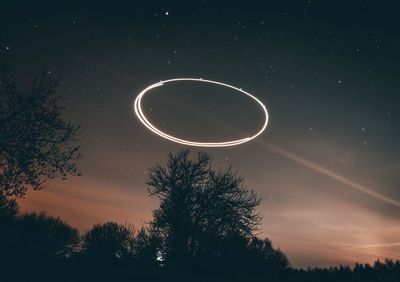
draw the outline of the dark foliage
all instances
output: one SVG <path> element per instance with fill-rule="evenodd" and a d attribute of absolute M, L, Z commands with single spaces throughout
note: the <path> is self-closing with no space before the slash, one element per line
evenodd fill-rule
<path fill-rule="evenodd" d="M 162 238 L 163 244 L 160 249 L 163 259 L 168 267 L 183 268 L 193 267 L 192 258 L 196 258 L 197 262 L 202 256 L 206 262 L 211 257 L 224 256 L 224 244 L 231 237 L 251 237 L 253 233 L 258 227 L 261 217 L 254 209 L 258 206 L 259 201 L 254 192 L 244 189 L 243 178 L 239 177 L 230 169 L 218 172 L 211 169 L 211 156 L 200 152 L 195 160 L 189 159 L 189 151 L 185 150 L 168 156 L 167 166 L 156 165 L 150 169 L 148 181 L 150 195 L 158 197 L 160 201 L 160 206 L 154 213 L 153 227 L 157 230 Z"/>
<path fill-rule="evenodd" d="M 46 215 L 45 213 L 27 213 L 14 218 L 13 222 L 7 226 L 7 232 L 10 237 L 7 238 L 7 248 L 2 250 L 4 255 L 9 257 L 28 258 L 42 257 L 65 258 L 71 257 L 72 254 L 77 247 L 79 242 L 79 234 L 77 229 L 71 227 L 59 218 Z"/>
<path fill-rule="evenodd" d="M 18 213 L 19 209 L 16 200 L 11 198 L 7 198 L 3 193 L 0 193 L 0 221 L 4 220 L 9 219 L 15 218 Z"/>
<path fill-rule="evenodd" d="M 11 240 L 14 236 L 15 227 L 16 219 L 18 212 L 18 207 L 17 203 L 14 199 L 10 199 L 1 193 L 0 194 L 0 256 L 4 256 L 4 255 L 12 245 L 12 241 Z"/>
<path fill-rule="evenodd" d="M 292 269 L 290 269 L 281 277 L 281 281 L 296 282 L 316 281 L 317 282 L 323 281 L 330 282 L 342 281 L 345 282 L 396 282 L 400 281 L 400 261 L 394 261 L 387 258 L 384 262 L 376 261 L 373 266 L 366 264 L 357 264 L 352 268 L 348 266 L 344 266 L 325 268 Z"/>
<path fill-rule="evenodd" d="M 158 165 L 152 168 L 148 183 L 151 194 L 159 197 L 161 201 L 160 206 L 154 213 L 154 220 L 148 229 L 142 228 L 136 232 L 128 225 L 123 225 L 113 222 L 97 224 L 90 230 L 80 237 L 77 230 L 68 225 L 60 219 L 41 213 L 18 214 L 18 207 L 15 201 L 4 195 L 0 197 L 0 281 L 165 281 L 206 282 L 235 281 L 308 282 L 400 282 L 400 261 L 385 260 L 384 262 L 376 261 L 372 266 L 368 264 L 357 264 L 352 268 L 348 266 L 326 268 L 292 269 L 284 252 L 274 248 L 270 240 L 260 239 L 254 234 L 257 229 L 259 217 L 254 211 L 259 201 L 255 195 L 244 188 L 243 180 L 230 171 L 216 172 L 211 169 L 209 155 L 200 153 L 195 160 L 188 159 L 189 151 L 183 151 L 176 154 L 171 154 L 166 168 Z"/>
<path fill-rule="evenodd" d="M 3 195 L 20 197 L 24 196 L 28 188 L 40 189 L 46 179 L 60 176 L 65 179 L 69 174 L 75 175 L 79 174 L 74 161 L 81 158 L 79 147 L 75 142 L 80 132 L 80 127 L 74 123 L 62 120 L 63 107 L 57 104 L 60 97 L 55 93 L 59 82 L 51 78 L 51 73 L 43 68 L 39 75 L 34 81 L 33 86 L 27 91 L 19 90 L 8 66 L 3 66 L 0 72 L 0 185 Z"/>
<path fill-rule="evenodd" d="M 134 248 L 133 252 L 137 263 L 143 268 L 150 269 L 156 269 L 160 266 L 160 262 L 158 260 L 160 253 L 159 248 L 162 244 L 161 239 L 158 235 L 154 230 L 146 230 L 143 226 L 137 234 L 135 240 Z"/>
<path fill-rule="evenodd" d="M 273 281 L 277 280 L 282 273 L 289 268 L 290 264 L 285 254 L 281 250 L 273 248 L 271 240 L 266 239 L 262 240 L 256 237 L 254 237 L 248 244 L 247 248 L 248 252 L 245 259 L 243 260 L 247 265 L 249 270 L 252 270 L 252 272 L 261 272 L 263 276 L 268 278 Z"/>
<path fill-rule="evenodd" d="M 86 232 L 83 236 L 83 247 L 82 252 L 86 255 L 95 260 L 101 260 L 107 262 L 119 259 L 127 258 L 133 254 L 134 240 L 134 234 L 133 229 L 128 226 L 123 225 L 112 222 L 106 222 L 106 223 L 94 225 L 92 229 Z"/>

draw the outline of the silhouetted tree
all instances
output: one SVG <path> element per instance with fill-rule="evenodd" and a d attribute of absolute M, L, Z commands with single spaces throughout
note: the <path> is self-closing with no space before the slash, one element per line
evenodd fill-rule
<path fill-rule="evenodd" d="M 147 182 L 150 195 L 160 198 L 160 207 L 154 211 L 153 227 L 159 231 L 163 240 L 162 257 L 169 266 L 183 267 L 190 264 L 190 258 L 198 256 L 216 256 L 221 255 L 223 241 L 232 236 L 237 235 L 250 237 L 259 225 L 261 218 L 255 210 L 260 201 L 253 191 L 245 190 L 242 178 L 237 176 L 230 168 L 224 171 L 216 171 L 211 168 L 211 157 L 205 153 L 198 153 L 197 158 L 193 160 L 189 158 L 189 151 L 185 150 L 175 154 L 169 153 L 166 167 L 157 164 L 151 168 Z"/>
<path fill-rule="evenodd" d="M 18 206 L 15 200 L 8 198 L 0 192 L 0 257 L 5 254 L 13 243 L 14 239 L 14 234 L 16 223 L 16 217 L 18 213 Z"/>
<path fill-rule="evenodd" d="M 43 68 L 39 75 L 34 81 L 33 85 L 27 92 L 19 89 L 9 67 L 3 66 L 0 72 L 0 188 L 3 195 L 20 197 L 24 195 L 29 187 L 40 190 L 44 181 L 49 178 L 54 178 L 58 176 L 65 178 L 70 174 L 74 175 L 78 174 L 75 161 L 80 158 L 79 147 L 75 142 L 80 132 L 80 127 L 74 123 L 63 120 L 62 115 L 63 107 L 57 104 L 60 96 L 55 93 L 59 82 L 52 78 L 51 72 Z"/>
<path fill-rule="evenodd" d="M 156 268 L 159 266 L 160 250 L 161 243 L 161 239 L 158 235 L 154 230 L 146 230 L 143 226 L 138 232 L 135 239 L 134 249 L 133 252 L 137 263 L 146 268 Z"/>
<path fill-rule="evenodd" d="M 11 248 L 12 254 L 20 258 L 35 257 L 42 257 L 65 258 L 70 257 L 73 252 L 77 248 L 80 239 L 78 230 L 70 226 L 58 217 L 49 216 L 44 213 L 29 213 L 18 216 L 13 234 L 14 236 L 15 244 Z"/>
<path fill-rule="evenodd" d="M 15 218 L 18 213 L 19 209 L 18 205 L 15 199 L 9 198 L 7 198 L 0 190 L 0 223 L 1 221 L 2 223 L 2 219 L 9 218 Z M 0 226 L 2 226 L 1 223 L 0 224 Z"/>
<path fill-rule="evenodd" d="M 134 248 L 134 233 L 131 227 L 113 222 L 108 222 L 94 225 L 92 229 L 86 232 L 83 236 L 83 253 L 90 257 L 92 260 L 111 261 L 127 258 L 131 256 Z"/>
<path fill-rule="evenodd" d="M 277 280 L 279 275 L 290 266 L 289 262 L 286 256 L 280 249 L 276 249 L 272 246 L 272 242 L 268 239 L 262 240 L 254 236 L 249 242 L 247 247 L 248 251 L 248 255 L 246 260 L 247 264 L 254 268 L 256 273 L 261 273 L 269 278 L 269 280 Z"/>

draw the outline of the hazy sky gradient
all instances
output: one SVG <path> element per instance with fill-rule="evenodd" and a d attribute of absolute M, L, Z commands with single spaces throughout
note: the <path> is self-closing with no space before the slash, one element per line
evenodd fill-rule
<path fill-rule="evenodd" d="M 253 142 L 230 148 L 207 149 L 214 157 L 215 168 L 223 168 L 232 165 L 246 180 L 247 187 L 255 190 L 263 200 L 259 210 L 264 218 L 261 236 L 270 237 L 274 244 L 285 252 L 294 266 L 324 266 L 341 263 L 370 262 L 379 257 L 400 258 L 400 208 L 394 204 L 400 202 L 399 123 L 399 20 L 395 6 L 385 1 L 324 2 L 296 1 L 286 5 L 267 0 L 263 7 L 215 5 L 212 1 L 201 1 L 191 8 L 152 2 L 146 7 L 118 7 L 84 6 L 65 8 L 40 5 L 21 10 L 11 5 L 1 11 L 0 57 L 11 64 L 22 84 L 27 85 L 40 66 L 47 65 L 55 76 L 61 79 L 59 90 L 66 108 L 66 118 L 78 121 L 85 129 L 82 141 L 85 158 L 80 162 L 84 176 L 63 181 L 51 181 L 43 191 L 30 192 L 21 203 L 23 210 L 44 210 L 60 216 L 83 231 L 100 221 L 113 220 L 132 223 L 138 227 L 147 222 L 158 202 L 148 197 L 145 184 L 147 169 L 157 162 L 165 163 L 167 152 L 186 148 L 157 137 L 141 125 L 132 113 L 132 101 L 142 88 L 158 81 L 176 77 L 197 77 L 225 82 L 244 89 L 255 95 L 265 103 L 270 115 L 270 122 L 265 133 Z M 163 129 L 182 137 L 213 141 L 249 134 L 261 124 L 258 107 L 236 93 L 210 86 L 192 84 L 159 88 L 145 100 L 146 114 Z"/>

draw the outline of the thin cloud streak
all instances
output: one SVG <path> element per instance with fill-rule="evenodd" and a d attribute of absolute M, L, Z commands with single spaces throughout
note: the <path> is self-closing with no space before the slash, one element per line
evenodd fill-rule
<path fill-rule="evenodd" d="M 265 142 L 257 141 L 256 142 L 271 151 L 285 157 L 290 160 L 310 169 L 313 171 L 333 179 L 351 188 L 368 195 L 374 198 L 382 201 L 386 203 L 394 206 L 400 208 L 400 202 L 390 198 L 371 189 L 363 185 L 353 181 L 336 173 L 329 170 L 320 165 L 319 165 L 279 147 Z"/>
<path fill-rule="evenodd" d="M 357 245 L 347 244 L 343 244 L 346 249 L 365 249 L 374 248 L 391 247 L 400 246 L 400 242 L 392 242 L 388 243 L 377 243 L 373 244 Z"/>
<path fill-rule="evenodd" d="M 363 185 L 338 174 L 322 166 L 312 162 L 304 158 L 290 152 L 275 145 L 255 139 L 254 142 L 275 153 L 299 164 L 310 169 L 315 172 L 328 177 L 337 181 L 353 189 L 363 193 L 393 206 L 400 208 L 400 202 L 390 198 L 371 189 Z M 178 102 L 171 102 L 173 105 L 185 111 L 189 114 L 193 114 L 210 119 L 215 123 L 222 127 L 226 129 L 228 127 L 215 118 L 210 118 L 199 111 L 194 110 L 189 112 L 187 108 Z M 243 132 L 237 129 L 230 131 L 243 134 Z"/>

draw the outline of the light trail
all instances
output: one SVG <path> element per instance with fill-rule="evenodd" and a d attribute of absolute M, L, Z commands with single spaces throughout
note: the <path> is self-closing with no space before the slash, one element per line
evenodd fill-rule
<path fill-rule="evenodd" d="M 175 142 L 186 145 L 202 147 L 224 147 L 238 145 L 249 141 L 260 135 L 266 128 L 268 120 L 268 114 L 264 105 L 255 97 L 239 88 L 226 84 L 214 81 L 191 78 L 179 78 L 159 82 L 149 86 L 145 89 L 136 97 L 135 104 L 135 113 L 144 125 L 153 132 L 162 137 Z M 259 103 L 262 108 L 264 109 L 266 117 L 265 123 L 259 132 L 253 136 L 242 139 L 225 142 L 215 143 L 206 143 L 183 140 L 169 135 L 155 128 L 145 117 L 140 107 L 140 101 L 144 94 L 153 88 L 161 86 L 167 82 L 178 81 L 182 80 L 193 81 L 198 81 L 212 83 L 228 87 L 241 92 L 249 96 Z M 260 145 L 266 149 L 290 160 L 300 165 L 309 169 L 314 172 L 325 176 L 345 185 L 350 188 L 397 208 L 400 208 L 400 202 L 381 193 L 375 191 L 371 188 L 350 179 L 332 171 L 320 165 L 288 151 L 282 148 L 260 140 L 256 140 L 256 144 Z M 224 127 L 226 125 L 220 124 L 218 120 L 214 121 Z"/>
<path fill-rule="evenodd" d="M 248 142 L 257 137 L 266 129 L 268 122 L 268 113 L 266 108 L 264 104 L 257 98 L 253 95 L 241 89 L 231 85 L 224 83 L 210 80 L 193 78 L 176 78 L 158 82 L 147 87 L 139 93 L 134 102 L 134 110 L 136 115 L 143 125 L 147 127 L 151 131 L 156 134 L 166 139 L 180 144 L 192 146 L 203 147 L 224 147 L 233 146 L 241 144 Z M 229 141 L 221 142 L 199 142 L 178 138 L 168 134 L 160 130 L 149 121 L 144 114 L 142 108 L 141 101 L 145 94 L 149 92 L 152 89 L 162 86 L 167 83 L 172 82 L 176 82 L 179 81 L 194 81 L 198 82 L 214 84 L 233 89 L 242 93 L 246 95 L 256 101 L 260 106 L 263 110 L 265 114 L 265 121 L 263 125 L 259 131 L 255 134 L 249 137 Z"/>

